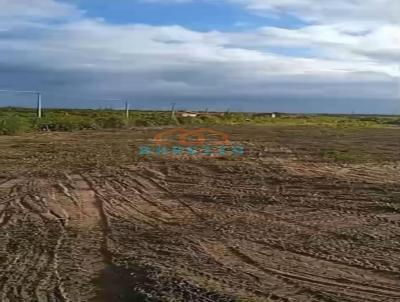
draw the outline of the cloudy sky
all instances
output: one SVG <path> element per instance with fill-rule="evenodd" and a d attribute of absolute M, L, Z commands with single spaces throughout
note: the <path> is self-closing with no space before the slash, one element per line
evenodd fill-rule
<path fill-rule="evenodd" d="M 167 108 L 172 101 L 181 109 L 205 109 L 249 111 L 400 113 L 400 0 L 145 0 L 0 0 L 0 89 L 40 90 L 44 92 L 44 106 L 89 107 L 108 106 L 114 102 L 99 99 L 128 99 L 134 108 Z M 0 105 L 22 105 L 33 104 L 33 96 L 2 92 L 0 96 Z"/>

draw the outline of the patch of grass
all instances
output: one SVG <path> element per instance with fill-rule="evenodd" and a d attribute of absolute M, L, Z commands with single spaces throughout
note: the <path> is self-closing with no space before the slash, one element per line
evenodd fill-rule
<path fill-rule="evenodd" d="M 271 302 L 274 300 L 269 299 L 265 300 L 267 299 L 256 299 L 242 298 L 239 298 L 235 299 L 235 302 Z"/>
<path fill-rule="evenodd" d="M 391 203 L 387 203 L 383 206 L 383 210 L 384 209 L 389 212 L 400 213 L 400 204 Z"/>
<path fill-rule="evenodd" d="M 96 119 L 94 124 L 96 128 L 115 129 L 119 129 L 124 128 L 127 124 L 127 120 L 122 117 L 115 116 L 112 116 L 108 117 L 101 117 Z"/>
<path fill-rule="evenodd" d="M 4 108 L 0 110 L 0 134 L 17 134 L 32 130 L 41 131 L 71 131 L 87 129 L 119 129 L 127 127 L 168 126 L 198 126 L 202 127 L 222 125 L 296 126 L 311 126 L 325 128 L 348 129 L 357 128 L 386 127 L 389 125 L 400 125 L 400 118 L 396 117 L 362 117 L 307 115 L 283 115 L 276 118 L 272 118 L 267 115 L 263 115 L 247 113 L 228 113 L 216 115 L 203 115 L 196 117 L 171 117 L 170 112 L 152 111 L 130 111 L 130 118 L 126 119 L 124 112 L 117 110 L 83 110 L 51 109 L 44 110 L 42 119 L 36 119 L 34 111 L 21 108 Z M 344 154 L 338 154 L 333 157 L 340 157 Z"/>
<path fill-rule="evenodd" d="M 45 117 L 41 119 L 35 119 L 34 124 L 35 129 L 45 131 L 71 131 L 87 129 L 96 129 L 97 126 L 92 119 L 86 119 L 82 117 L 78 116 L 60 115 L 54 114 L 50 114 Z"/>
<path fill-rule="evenodd" d="M 27 120 L 21 117 L 17 116 L 9 116 L 4 118 L 0 119 L 0 134 L 5 135 L 14 135 L 21 134 L 30 130 L 31 126 Z"/>
<path fill-rule="evenodd" d="M 398 119 L 391 119 L 387 121 L 383 122 L 384 124 L 393 125 L 399 125 L 400 127 L 400 118 L 396 118 Z"/>
<path fill-rule="evenodd" d="M 370 162 L 372 160 L 369 154 L 367 153 L 355 150 L 322 150 L 321 152 L 322 157 L 327 160 L 343 163 L 355 163 L 353 164 Z"/>

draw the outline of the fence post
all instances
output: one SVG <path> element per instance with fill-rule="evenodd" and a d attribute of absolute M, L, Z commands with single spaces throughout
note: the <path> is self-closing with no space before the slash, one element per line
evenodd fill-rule
<path fill-rule="evenodd" d="M 175 117 L 175 107 L 176 103 L 171 103 L 171 119 L 174 119 Z"/>
<path fill-rule="evenodd" d="M 125 101 L 125 109 L 126 119 L 129 120 L 129 113 L 130 115 L 129 108 L 129 102 L 127 101 Z"/>
<path fill-rule="evenodd" d="M 37 95 L 37 117 L 40 118 L 42 117 L 42 96 L 40 92 L 38 92 Z"/>

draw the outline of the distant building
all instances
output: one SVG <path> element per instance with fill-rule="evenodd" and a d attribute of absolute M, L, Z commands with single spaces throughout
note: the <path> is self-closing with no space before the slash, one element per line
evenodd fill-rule
<path fill-rule="evenodd" d="M 184 111 L 178 111 L 180 112 L 176 112 L 176 116 L 181 117 L 191 117 L 193 118 L 198 116 L 198 113 L 194 112 Z"/>
<path fill-rule="evenodd" d="M 198 112 L 198 116 L 217 116 L 221 117 L 225 116 L 225 113 L 223 112 Z"/>
<path fill-rule="evenodd" d="M 271 112 L 273 113 L 259 113 L 253 114 L 253 117 L 265 117 L 276 118 L 280 116 L 280 114 L 276 112 Z"/>

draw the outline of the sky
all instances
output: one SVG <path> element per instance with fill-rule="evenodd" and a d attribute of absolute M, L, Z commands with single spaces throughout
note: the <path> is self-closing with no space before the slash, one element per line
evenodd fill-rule
<path fill-rule="evenodd" d="M 145 109 L 167 109 L 173 101 L 178 109 L 199 110 L 262 111 L 337 113 L 371 113 L 400 114 L 400 0 L 148 0 L 0 0 L 0 89 L 42 91 L 44 107 L 91 108 L 122 107 L 122 100 L 128 100 L 132 108 Z M 5 92 L 0 92 L 0 106 L 35 106 L 35 95 Z"/>

